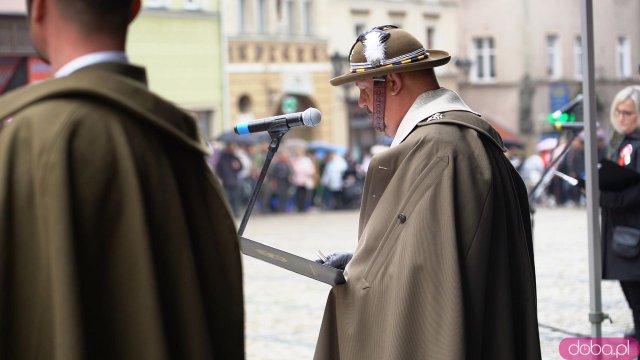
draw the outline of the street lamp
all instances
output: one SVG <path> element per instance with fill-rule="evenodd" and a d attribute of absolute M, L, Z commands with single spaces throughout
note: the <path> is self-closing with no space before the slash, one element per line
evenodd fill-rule
<path fill-rule="evenodd" d="M 347 133 L 348 139 L 348 143 L 349 147 L 353 145 L 352 142 L 353 136 L 351 127 L 351 123 L 349 101 L 349 97 L 348 86 L 342 84 L 342 101 L 345 111 L 344 115 L 345 115 Z M 348 60 L 347 56 L 343 56 L 336 51 L 329 57 L 332 65 L 333 71 L 333 77 L 339 76 L 343 74 L 346 64 Z"/>
<path fill-rule="evenodd" d="M 347 60 L 347 57 L 340 54 L 336 51 L 330 56 L 330 60 L 332 65 L 333 71 L 333 76 L 336 77 L 340 75 L 342 75 L 344 66 Z"/>

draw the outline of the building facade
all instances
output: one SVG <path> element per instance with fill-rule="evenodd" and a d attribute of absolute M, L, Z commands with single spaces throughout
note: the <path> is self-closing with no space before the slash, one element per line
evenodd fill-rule
<path fill-rule="evenodd" d="M 127 48 L 128 55 L 132 62 L 144 65 L 147 69 L 150 89 L 189 111 L 194 113 L 204 134 L 210 137 L 223 130 L 223 92 L 222 62 L 223 56 L 219 4 L 218 0 L 144 0 L 141 12 L 130 27 Z M 30 40 L 25 0 L 3 0 L 0 6 L 0 94 L 16 87 L 46 79 L 51 76 L 49 66 L 37 58 Z"/>
<path fill-rule="evenodd" d="M 357 36 L 371 27 L 386 24 L 398 25 L 415 34 L 428 47 L 453 50 L 457 48 L 456 4 L 452 1 L 342 0 L 225 0 L 224 17 L 228 56 L 224 71 L 228 74 L 229 104 L 232 123 L 274 115 L 289 111 L 301 111 L 310 106 L 316 107 L 323 113 L 322 123 L 317 128 L 297 130 L 289 136 L 297 136 L 309 140 L 320 140 L 349 147 L 353 156 L 358 157 L 371 146 L 381 141 L 381 135 L 373 131 L 367 112 L 358 107 L 358 91 L 353 85 L 334 87 L 329 84 L 330 78 L 348 70 L 348 52 Z M 456 67 L 451 65 L 437 71 L 444 85 L 456 89 Z"/>
<path fill-rule="evenodd" d="M 322 112 L 322 123 L 314 128 L 298 128 L 286 136 L 308 140 L 320 140 L 340 144 L 346 143 L 345 120 L 334 117 L 331 110 L 335 104 L 331 94 L 329 80 L 331 67 L 327 53 L 327 41 L 318 35 L 317 13 L 321 0 L 224 0 L 224 22 L 227 59 L 224 67 L 228 89 L 227 103 L 229 107 L 229 129 L 238 122 L 288 113 L 303 111 L 309 107 L 315 107 Z"/>
<path fill-rule="evenodd" d="M 525 0 L 515 1 L 459 0 L 460 80 L 459 89 L 468 104 L 477 111 L 527 138 L 530 145 L 535 144 L 538 135 L 552 129 L 547 119 L 549 114 L 568 102 L 581 92 L 582 68 L 581 21 L 580 0 Z M 613 1 L 593 1 L 594 19 L 595 87 L 597 99 L 598 120 L 603 127 L 608 127 L 608 108 L 615 93 L 627 85 L 638 82 L 638 65 L 640 61 L 640 25 L 636 20 L 640 10 L 640 3 L 636 0 L 617 0 Z"/>
<path fill-rule="evenodd" d="M 225 91 L 223 86 L 222 63 L 224 52 L 221 47 L 222 41 L 219 2 L 215 0 L 145 0 L 140 14 L 130 27 L 127 46 L 127 52 L 132 62 L 146 66 L 150 89 L 196 115 L 201 129 L 207 137 L 213 137 L 224 129 L 223 95 Z"/>
<path fill-rule="evenodd" d="M 357 106 L 358 90 L 352 85 L 331 87 L 329 79 L 348 70 L 348 51 L 357 35 L 374 26 L 386 24 L 398 25 L 416 35 L 427 48 L 446 50 L 452 55 L 451 63 L 436 70 L 442 85 L 458 91 L 472 108 L 487 118 L 535 143 L 539 134 L 552 130 L 547 120 L 548 114 L 569 101 L 581 91 L 581 37 L 580 0 L 520 0 L 516 1 L 482 0 L 143 0 L 143 11 L 131 26 L 127 49 L 132 62 L 146 65 L 151 89 L 197 115 L 204 133 L 211 138 L 229 130 L 238 122 L 316 107 L 323 113 L 322 123 L 318 127 L 297 129 L 287 136 L 328 142 L 363 151 L 384 139 L 371 128 L 370 116 Z M 595 65 L 596 92 L 600 123 L 608 128 L 607 111 L 612 98 L 623 86 L 638 82 L 640 23 L 634 20 L 640 12 L 640 2 L 636 0 L 594 1 Z M 4 0 L 0 5 L 0 93 L 48 77 L 48 67 L 37 58 L 30 42 L 24 0 Z"/>

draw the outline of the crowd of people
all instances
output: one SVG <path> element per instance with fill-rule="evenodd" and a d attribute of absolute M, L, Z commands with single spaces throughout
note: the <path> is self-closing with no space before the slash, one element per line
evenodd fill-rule
<path fill-rule="evenodd" d="M 265 178 L 255 205 L 255 211 L 265 213 L 304 212 L 316 209 L 322 210 L 359 209 L 367 162 L 370 156 L 365 156 L 362 161 L 356 161 L 338 149 L 330 150 L 325 149 L 317 150 L 311 149 L 297 142 L 295 146 L 282 146 L 274 156 Z M 233 142 L 213 144 L 214 151 L 208 160 L 209 165 L 221 182 L 231 209 L 236 217 L 241 216 L 241 209 L 246 207 L 261 172 L 266 156 L 269 143 L 241 144 Z"/>
<path fill-rule="evenodd" d="M 285 147 L 276 154 L 267 174 L 256 205 L 256 211 L 264 213 L 293 212 L 304 212 L 314 209 L 327 210 L 359 208 L 364 180 L 372 153 L 368 152 L 360 162 L 344 155 L 344 151 L 313 150 L 299 144 L 292 147 Z M 585 179 L 585 140 L 583 131 L 577 135 L 568 132 L 543 137 L 532 154 L 526 155 L 523 147 L 518 145 L 509 147 L 507 155 L 525 183 L 530 193 L 539 182 L 536 193 L 531 198 L 536 205 L 553 207 L 560 206 L 585 206 L 585 194 L 562 174 L 574 179 Z M 236 217 L 240 216 L 240 210 L 246 206 L 262 168 L 268 148 L 268 141 L 254 144 L 240 144 L 232 141 L 214 143 L 214 152 L 208 163 L 223 185 L 228 201 Z M 598 159 L 604 159 L 611 150 L 604 129 L 597 129 Z M 374 153 L 386 149 L 386 145 L 375 145 Z M 569 150 L 562 154 L 568 145 Z"/>
<path fill-rule="evenodd" d="M 518 147 L 510 148 L 507 154 L 512 163 L 523 179 L 530 194 L 535 190 L 535 194 L 530 197 L 534 204 L 552 207 L 561 206 L 585 206 L 585 195 L 572 179 L 581 180 L 586 178 L 585 167 L 585 140 L 583 132 L 577 134 L 568 132 L 563 134 L 555 134 L 544 138 L 537 144 L 535 152 L 527 156 L 523 156 L 523 149 Z M 598 159 L 604 159 L 607 153 L 607 143 L 604 130 L 598 128 L 597 135 Z"/>

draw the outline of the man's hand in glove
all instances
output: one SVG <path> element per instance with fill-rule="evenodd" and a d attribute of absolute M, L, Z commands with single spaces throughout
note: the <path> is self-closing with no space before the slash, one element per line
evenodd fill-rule
<path fill-rule="evenodd" d="M 315 260 L 315 262 L 342 270 L 344 270 L 346 266 L 351 259 L 353 255 L 352 253 L 342 252 L 337 253 L 333 253 L 326 257 L 326 260 L 320 259 Z"/>

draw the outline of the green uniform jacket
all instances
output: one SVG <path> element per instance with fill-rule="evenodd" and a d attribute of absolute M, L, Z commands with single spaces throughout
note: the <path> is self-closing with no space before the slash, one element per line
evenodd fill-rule
<path fill-rule="evenodd" d="M 374 359 L 397 360 L 433 359 L 452 360 L 484 359 L 491 360 L 540 359 L 535 280 L 529 208 L 524 184 L 503 153 L 502 141 L 493 128 L 476 116 L 466 112 L 449 112 L 440 120 L 422 121 L 402 143 L 375 156 L 369 165 L 362 203 L 358 246 L 353 258 L 346 268 L 347 284 L 333 288 L 329 294 L 315 355 L 316 360 Z"/>
<path fill-rule="evenodd" d="M 234 225 L 217 184 L 204 159 L 207 149 L 191 116 L 146 90 L 144 69 L 125 64 L 105 63 L 82 69 L 68 76 L 11 92 L 0 99 L 0 119 L 10 118 L 0 134 L 0 359 L 242 359 L 244 355 L 242 275 L 239 248 Z"/>

